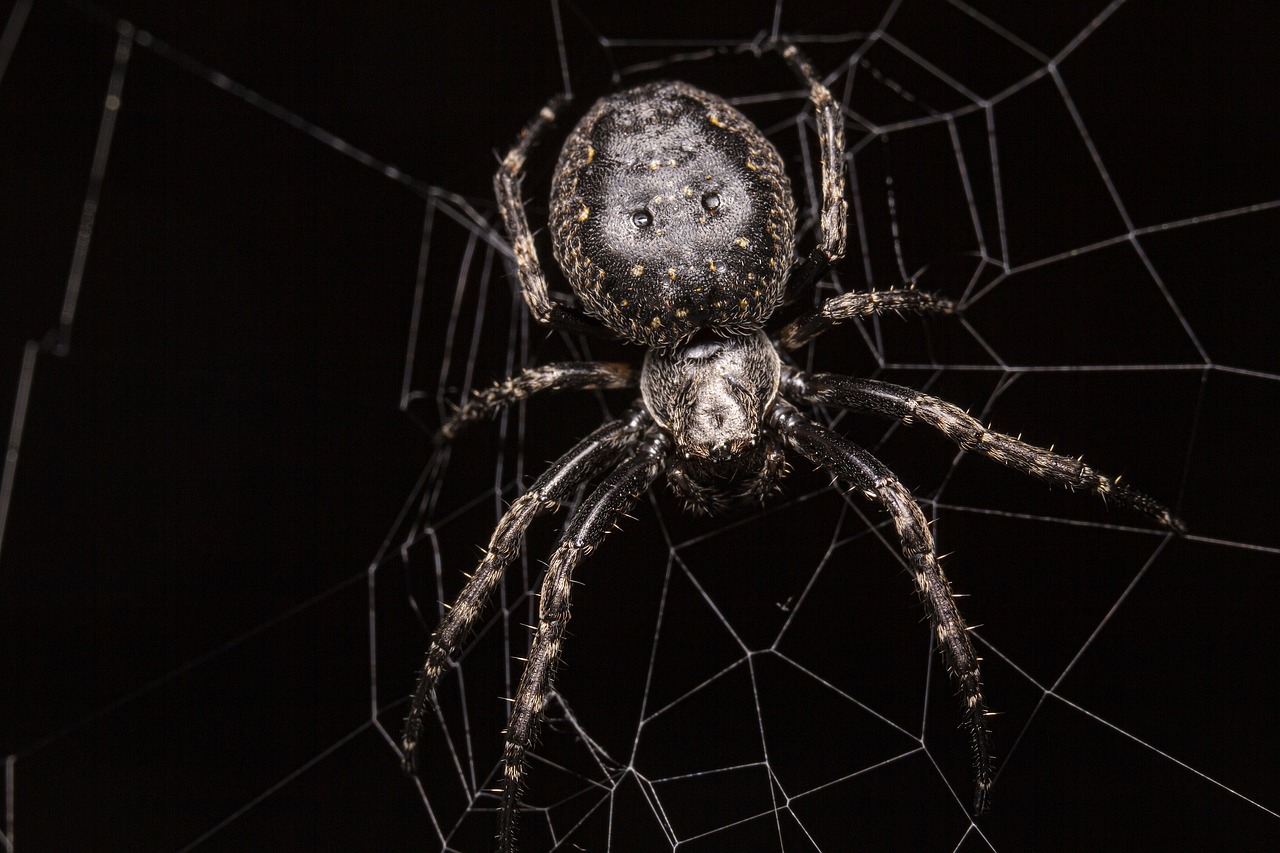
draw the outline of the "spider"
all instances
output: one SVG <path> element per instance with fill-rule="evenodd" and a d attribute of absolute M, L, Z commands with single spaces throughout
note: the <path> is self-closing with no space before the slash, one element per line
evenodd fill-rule
<path fill-rule="evenodd" d="M 401 740 L 409 773 L 437 683 L 491 595 L 534 518 L 555 509 L 586 483 L 600 481 L 566 524 L 541 583 L 538 623 L 510 712 L 499 784 L 498 850 L 510 851 L 528 753 L 556 670 L 570 609 L 572 573 L 660 473 L 690 511 L 713 513 L 733 504 L 768 498 L 787 471 L 787 449 L 826 470 L 889 513 L 957 694 L 972 755 L 975 815 L 985 810 L 994 773 L 978 657 L 939 562 L 926 518 L 906 487 L 872 454 L 804 415 L 802 407 L 819 404 L 931 426 L 959 446 L 1051 483 L 1088 490 L 1144 514 L 1165 528 L 1181 532 L 1182 524 L 1163 505 L 1073 459 L 992 431 L 951 403 L 889 382 L 796 370 L 782 358 L 837 323 L 887 312 L 953 313 L 954 303 L 911 287 L 840 294 L 786 324 L 771 337 L 764 328 L 781 306 L 796 302 L 845 254 L 847 214 L 843 114 L 806 55 L 782 38 L 762 46 L 779 54 L 805 85 L 814 113 L 821 153 L 822 199 L 819 240 L 807 257 L 794 264 L 796 208 L 780 154 L 755 125 L 721 98 L 680 82 L 650 83 L 599 99 L 568 135 L 558 160 L 551 188 L 550 225 L 554 254 L 582 307 L 561 301 L 548 292 L 519 190 L 527 155 L 567 100 L 554 97 L 526 127 L 494 176 L 499 209 L 516 258 L 521 291 L 534 318 L 546 327 L 614 337 L 646 348 L 642 367 L 601 362 L 555 363 L 531 368 L 478 393 L 441 426 L 437 440 L 451 441 L 469 424 L 540 391 L 639 388 L 640 396 L 623 417 L 602 425 L 551 465 L 500 519 L 479 565 L 433 634 Z"/>

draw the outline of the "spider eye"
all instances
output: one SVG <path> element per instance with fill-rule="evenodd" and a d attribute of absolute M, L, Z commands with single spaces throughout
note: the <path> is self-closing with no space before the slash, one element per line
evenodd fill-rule
<path fill-rule="evenodd" d="M 711 192 L 704 195 L 701 200 L 703 208 L 708 212 L 712 212 L 719 208 L 721 204 L 720 196 L 716 192 Z"/>
<path fill-rule="evenodd" d="M 632 212 L 631 216 L 631 220 L 634 226 L 638 228 L 646 228 L 652 225 L 653 219 L 651 212 L 646 209 L 639 209 Z"/>

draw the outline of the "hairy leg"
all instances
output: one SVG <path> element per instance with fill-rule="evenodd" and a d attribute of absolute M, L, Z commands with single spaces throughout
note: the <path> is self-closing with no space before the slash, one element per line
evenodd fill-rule
<path fill-rule="evenodd" d="M 786 61 L 806 88 L 813 106 L 820 151 L 822 201 L 819 242 L 802 263 L 792 273 L 788 288 L 788 301 L 808 292 L 814 283 L 835 263 L 844 257 L 846 251 L 848 206 L 845 196 L 846 178 L 844 123 L 841 107 L 824 84 L 808 57 L 789 41 L 781 40 L 769 46 Z"/>
<path fill-rule="evenodd" d="M 1085 489 L 1150 517 L 1162 526 L 1181 533 L 1186 527 L 1168 508 L 1146 495 L 1096 471 L 1077 458 L 1064 456 L 989 429 L 955 405 L 906 387 L 878 381 L 831 374 L 808 374 L 784 368 L 783 391 L 790 399 L 838 405 L 854 410 L 892 417 L 907 422 L 918 420 L 931 426 L 962 448 L 986 456 L 1011 468 L 1072 490 Z"/>
<path fill-rule="evenodd" d="M 834 99 L 810 61 L 794 44 L 781 40 L 771 46 L 786 60 L 809 91 L 819 141 L 822 184 L 822 201 L 819 242 L 792 274 L 788 286 L 788 301 L 809 293 L 812 287 L 831 267 L 846 255 L 848 206 L 845 196 L 846 182 L 844 123 L 840 104 Z M 932 294 L 908 288 L 840 294 L 827 300 L 818 308 L 799 317 L 785 327 L 780 336 L 782 347 L 795 350 L 832 326 L 851 319 L 892 311 L 951 313 L 955 310 L 953 303 Z"/>
<path fill-rule="evenodd" d="M 503 222 L 515 256 L 523 296 L 534 318 L 542 325 L 599 336 L 613 337 L 612 333 L 580 310 L 555 300 L 549 293 L 546 279 L 539 261 L 520 191 L 524 164 L 533 145 L 555 118 L 557 113 L 569 100 L 565 95 L 558 95 L 550 100 L 522 131 L 516 143 L 507 154 L 494 178 L 494 188 Z"/>
<path fill-rule="evenodd" d="M 982 690 L 979 661 L 948 581 L 938 564 L 933 539 L 924 515 L 908 491 L 884 465 L 871 454 L 832 431 L 810 421 L 786 403 L 779 403 L 772 416 L 772 426 L 802 455 L 860 491 L 868 499 L 879 504 L 891 515 L 918 592 L 925 604 L 938 645 L 963 704 L 964 725 L 969 737 L 975 782 L 974 814 L 985 812 L 993 776 L 989 735 L 984 718 L 987 713 Z"/>
<path fill-rule="evenodd" d="M 514 827 L 526 755 L 536 736 L 546 695 L 550 688 L 559 659 L 564 632 L 570 616 L 572 575 L 576 567 L 593 551 L 640 494 L 647 490 L 666 463 L 670 440 L 665 433 L 653 428 L 644 438 L 634 454 L 618 466 L 584 501 L 569 522 L 551 559 L 541 587 L 538 625 L 515 697 L 507 730 L 500 787 L 501 798 L 498 841 L 499 852 L 510 853 L 514 845 Z"/>
<path fill-rule="evenodd" d="M 527 492 L 515 501 L 499 522 L 476 571 L 471 576 L 433 634 L 430 648 L 415 691 L 402 736 L 403 757 L 406 770 L 413 771 L 417 744 L 420 740 L 426 713 L 434 701 L 434 689 L 450 659 L 470 632 L 509 564 L 519 552 L 520 541 L 534 518 L 554 509 L 582 483 L 607 468 L 622 450 L 634 444 L 649 419 L 647 414 L 637 411 L 627 418 L 604 424 L 549 467 Z"/>
<path fill-rule="evenodd" d="M 893 312 L 952 314 L 957 310 L 953 302 L 930 292 L 907 289 L 893 288 L 881 291 L 865 291 L 844 293 L 829 298 L 819 308 L 800 317 L 785 326 L 779 334 L 779 343 L 784 349 L 793 350 L 809 342 L 833 326 L 848 320 Z"/>
<path fill-rule="evenodd" d="M 451 441 L 469 425 L 534 394 L 547 391 L 614 389 L 637 386 L 636 372 L 629 364 L 610 362 L 559 362 L 527 369 L 488 388 L 477 391 L 441 427 L 437 434 L 437 441 Z"/>

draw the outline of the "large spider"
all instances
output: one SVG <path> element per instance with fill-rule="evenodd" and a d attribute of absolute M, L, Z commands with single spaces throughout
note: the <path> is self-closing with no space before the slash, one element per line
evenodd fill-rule
<path fill-rule="evenodd" d="M 781 157 L 757 127 L 721 98 L 680 82 L 651 83 L 602 98 L 583 117 L 565 141 L 552 183 L 550 221 L 555 256 L 583 307 L 564 304 L 549 295 L 519 191 L 526 157 L 565 101 L 555 97 L 525 129 L 494 177 L 499 208 L 516 257 L 523 296 L 535 319 L 545 326 L 613 337 L 648 348 L 640 371 L 625 363 L 556 363 L 532 368 L 477 394 L 442 425 L 438 439 L 452 441 L 468 424 L 540 391 L 640 387 L 640 398 L 622 418 L 602 425 L 549 467 L 501 518 L 478 567 L 434 633 L 403 733 L 404 759 L 409 771 L 438 679 L 486 604 L 534 518 L 555 509 L 594 477 L 601 481 L 567 522 L 542 581 L 538 624 L 513 703 L 503 752 L 498 850 L 511 851 L 524 765 L 558 661 L 570 609 L 572 573 L 659 474 L 692 511 L 713 512 L 733 503 L 767 498 L 787 470 L 787 447 L 849 484 L 890 514 L 962 706 L 975 777 L 974 812 L 985 810 L 993 774 L 978 658 L 937 558 L 927 520 L 907 488 L 876 457 L 804 415 L 798 406 L 822 404 L 929 425 L 960 446 L 1057 485 L 1091 490 L 1179 532 L 1183 525 L 1158 502 L 1072 459 L 989 430 L 951 403 L 894 384 L 833 374 L 808 374 L 784 364 L 782 357 L 839 322 L 891 311 L 952 313 L 953 303 L 913 288 L 844 293 L 785 325 L 772 337 L 763 329 L 778 309 L 804 294 L 845 253 L 847 212 L 842 111 L 808 60 L 792 43 L 769 43 L 801 78 L 814 108 L 820 148 L 823 198 L 819 242 L 803 261 L 793 265 L 796 210 Z"/>

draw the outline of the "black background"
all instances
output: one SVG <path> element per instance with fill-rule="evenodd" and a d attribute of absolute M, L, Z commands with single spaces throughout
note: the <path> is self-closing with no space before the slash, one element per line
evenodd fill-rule
<path fill-rule="evenodd" d="M 16 849 L 432 849 L 485 850 L 493 814 L 463 809 L 447 754 L 428 745 L 427 798 L 401 776 L 392 743 L 434 615 L 433 544 L 414 530 L 416 491 L 443 400 L 462 392 L 436 386 L 446 316 L 468 233 L 437 210 L 410 404 L 400 405 L 428 185 L 460 194 L 487 217 L 494 153 L 563 81 L 548 4 L 278 4 L 246 13 L 219 3 L 118 3 L 95 8 L 36 1 L 0 87 L 0 400 L 13 400 L 26 341 L 48 341 L 64 296 L 121 18 L 165 43 L 132 47 L 68 352 L 38 356 L 0 565 L 0 734 Z M 983 414 L 998 427 L 1076 454 L 1178 506 L 1194 535 L 1168 543 L 1131 517 L 970 460 L 953 467 L 954 452 L 924 431 L 843 422 L 925 497 L 971 621 L 980 623 L 998 755 L 1007 756 L 990 815 L 969 825 L 967 759 L 948 687 L 928 678 L 927 635 L 895 560 L 849 503 L 800 465 L 781 509 L 714 522 L 681 517 L 666 496 L 641 505 L 586 572 L 560 686 L 585 730 L 625 763 L 641 690 L 659 705 L 742 657 L 720 629 L 731 624 L 750 648 L 768 647 L 834 539 L 838 544 L 778 649 L 811 677 L 766 654 L 732 670 L 694 702 L 651 723 L 635 766 L 655 779 L 743 764 L 743 770 L 658 784 L 666 820 L 689 850 L 1002 849 L 1273 847 L 1280 840 L 1274 618 L 1280 587 L 1271 494 L 1275 478 L 1277 209 L 1172 227 L 1017 273 L 974 302 L 963 325 L 897 320 L 875 325 L 890 363 L 924 365 L 881 372 L 857 330 L 834 331 L 813 356 L 822 368 L 886 376 L 983 411 L 1004 378 L 1019 377 Z M 1045 75 L 995 113 L 1009 258 L 1014 267 L 1128 233 L 1091 158 L 1096 152 L 1138 230 L 1280 199 L 1275 141 L 1275 12 L 1238 2 L 1192 12 L 1139 1 L 1120 7 L 1061 64 L 1061 80 L 1096 149 L 1088 150 L 1054 81 Z M 868 225 L 866 266 L 855 234 L 844 283 L 898 281 L 883 176 L 892 175 L 907 272 L 928 266 L 921 284 L 959 298 L 973 269 L 971 224 L 948 141 L 900 132 L 862 147 L 853 159 Z M 580 108 L 611 87 L 610 69 L 702 49 L 677 39 L 747 42 L 774 20 L 772 4 L 562 7 L 566 52 Z M 947 4 L 906 0 L 886 30 L 899 43 L 988 98 L 1045 65 Z M 458 448 L 435 516 L 448 593 L 493 524 L 494 497 L 448 518 L 494 483 L 494 458 L 517 462 L 515 423 L 481 429 Z M 972 100 L 883 44 L 870 53 L 849 106 L 884 123 L 962 109 Z M 588 794 L 555 811 L 561 849 L 668 850 L 642 789 L 629 777 L 611 801 Z M 834 67 L 879 23 L 886 4 L 786 3 L 782 32 L 840 37 L 808 45 L 820 68 Z M 1062 50 L 1104 6 L 977 3 L 972 7 L 1048 55 Z M 495 629 L 468 656 L 466 692 L 481 773 L 497 755 L 504 674 Z M 628 395 L 531 404 L 524 461 L 535 470 Z M 785 68 L 729 53 L 660 70 L 728 96 L 792 90 Z M 529 802 L 546 806 L 599 776 L 558 708 L 543 751 L 572 774 L 534 765 Z M 983 112 L 956 120 L 991 255 L 1000 256 Z M 210 69 L 401 172 L 389 177 L 210 77 Z M 819 685 L 831 684 L 912 731 L 924 726 L 927 749 L 845 779 L 912 749 L 912 741 Z M 711 620 L 678 565 L 665 591 L 666 536 L 724 614 Z M 474 360 L 477 383 L 502 373 L 506 334 L 485 337 Z M 794 815 L 752 817 L 782 803 L 761 769 L 759 721 Z M 507 595 L 517 596 L 551 544 L 554 523 L 537 533 Z M 1168 365 L 1169 370 L 991 371 L 995 353 L 1013 366 Z M 743 106 L 765 128 L 802 110 L 791 101 Z M 529 333 L 534 361 L 564 356 L 566 343 Z M 551 847 L 547 821 L 525 820 L 526 850 Z M 660 601 L 666 605 L 653 682 L 645 686 Z M 802 155 L 789 128 L 778 140 L 800 180 Z M 444 704 L 456 738 L 458 687 L 445 686 Z M 530 178 L 528 196 L 545 198 L 546 179 Z M 1041 697 L 1083 649 L 1052 697 Z M 530 166 L 546 175 L 551 145 Z M 601 49 L 599 36 L 638 42 Z"/>

